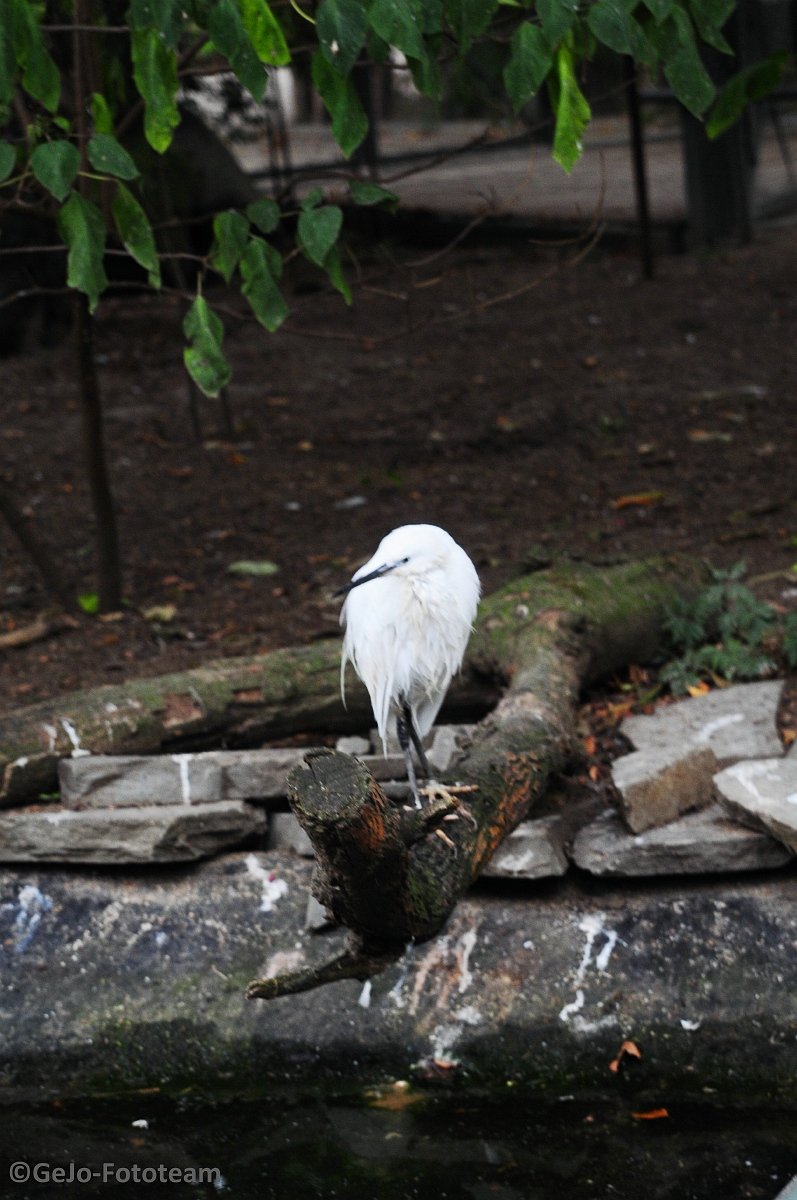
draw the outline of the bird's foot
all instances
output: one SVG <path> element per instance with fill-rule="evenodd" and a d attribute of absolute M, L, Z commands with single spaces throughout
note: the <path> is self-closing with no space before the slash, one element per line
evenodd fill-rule
<path fill-rule="evenodd" d="M 445 806 L 448 811 L 443 820 L 455 820 L 461 817 L 468 821 L 474 829 L 478 827 L 478 823 L 470 811 L 459 797 L 464 794 L 468 794 L 478 791 L 478 786 L 474 784 L 444 784 L 431 780 L 419 792 L 431 802 L 435 803 L 439 812 L 441 806 Z"/>

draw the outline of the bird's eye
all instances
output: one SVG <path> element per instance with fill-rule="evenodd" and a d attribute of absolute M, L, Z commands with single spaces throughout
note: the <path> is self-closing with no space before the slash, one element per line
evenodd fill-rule
<path fill-rule="evenodd" d="M 401 564 L 405 564 L 409 562 L 409 556 L 403 557 L 400 561 Z"/>

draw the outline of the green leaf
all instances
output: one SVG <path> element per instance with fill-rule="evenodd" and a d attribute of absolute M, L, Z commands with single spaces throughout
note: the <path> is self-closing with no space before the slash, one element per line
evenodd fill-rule
<path fill-rule="evenodd" d="M 341 294 L 348 305 L 352 304 L 352 293 L 344 274 L 338 246 L 335 244 L 329 251 L 323 265 L 331 282 L 336 289 Z"/>
<path fill-rule="evenodd" d="M 461 54 L 465 53 L 471 42 L 485 32 L 500 0 L 446 0 L 445 7 L 446 17 L 453 32 Z"/>
<path fill-rule="evenodd" d="M 368 121 L 350 77 L 342 77 L 329 64 L 319 49 L 314 55 L 312 61 L 312 80 L 330 116 L 333 135 L 344 156 L 348 158 L 363 140 L 368 130 Z"/>
<path fill-rule="evenodd" d="M 100 609 L 100 603 L 98 594 L 93 592 L 88 593 L 82 593 L 77 596 L 77 602 L 82 611 L 88 615 L 94 615 L 98 613 Z"/>
<path fill-rule="evenodd" d="M 216 49 L 227 58 L 230 66 L 239 80 L 250 92 L 255 100 L 261 100 L 267 83 L 267 75 L 244 26 L 241 14 L 232 0 L 217 0 L 208 16 L 208 32 Z"/>
<path fill-rule="evenodd" d="M 280 571 L 279 565 L 270 560 L 239 560 L 228 564 L 227 569 L 228 573 L 246 576 L 272 576 Z"/>
<path fill-rule="evenodd" d="M 442 13 L 442 3 L 433 4 L 428 0 L 374 0 L 369 10 L 369 18 L 372 30 L 384 41 L 400 50 L 407 57 L 414 84 L 422 94 L 434 97 L 441 93 L 441 77 L 437 60 L 429 54 L 423 34 L 436 34 L 440 29 Z"/>
<path fill-rule="evenodd" d="M 529 22 L 525 22 L 517 27 L 512 38 L 510 56 L 503 73 L 504 85 L 516 113 L 536 93 L 549 72 L 553 57 L 552 48 L 547 37 L 540 27 Z"/>
<path fill-rule="evenodd" d="M 30 167 L 37 181 L 44 187 L 60 202 L 66 197 L 77 174 L 80 163 L 80 156 L 76 147 L 71 142 L 61 139 L 56 141 L 41 143 L 32 153 L 30 159 Z"/>
<path fill-rule="evenodd" d="M 0 9 L 0 15 L 11 29 L 12 39 L 16 60 L 23 67 L 22 84 L 26 91 L 51 112 L 56 112 L 60 96 L 60 72 L 45 46 L 37 19 L 36 7 L 25 0 L 11 0 L 5 6 L 5 13 Z"/>
<path fill-rule="evenodd" d="M 147 141 L 156 152 L 163 153 L 171 143 L 173 131 L 180 122 L 180 117 L 176 102 L 178 83 L 176 56 L 173 50 L 168 47 L 155 30 L 148 29 L 131 33 L 131 51 L 136 86 L 145 103 L 144 128 Z"/>
<path fill-rule="evenodd" d="M 400 50 L 409 58 L 421 60 L 428 56 L 422 33 L 422 20 L 417 0 L 374 0 L 369 11 L 369 19 L 372 28 L 384 41 Z"/>
<path fill-rule="evenodd" d="M 336 242 L 342 226 L 342 211 L 337 205 L 328 205 L 321 208 L 316 208 L 302 212 L 298 220 L 297 237 L 300 246 L 307 257 L 319 266 L 323 266 L 332 247 Z"/>
<path fill-rule="evenodd" d="M 249 204 L 245 210 L 250 222 L 256 226 L 260 231 L 267 234 L 273 232 L 279 224 L 281 217 L 281 211 L 279 205 L 272 199 L 264 197 Z"/>
<path fill-rule="evenodd" d="M 671 16 L 661 28 L 662 40 L 659 45 L 665 77 L 679 100 L 694 115 L 699 118 L 715 97 L 716 90 L 699 56 L 692 24 L 688 15 L 682 8 L 675 8 Z"/>
<path fill-rule="evenodd" d="M 275 258 L 276 252 L 261 239 L 252 237 L 240 261 L 240 269 L 243 280 L 242 290 L 258 320 L 269 332 L 273 332 L 281 325 L 288 313 L 288 308 L 276 283 Z"/>
<path fill-rule="evenodd" d="M 16 162 L 16 155 L 14 147 L 6 141 L 0 142 L 0 183 L 8 178 L 14 169 Z"/>
<path fill-rule="evenodd" d="M 393 212 L 398 205 L 399 199 L 397 194 L 370 181 L 353 179 L 349 183 L 350 194 L 355 203 L 362 206 L 369 206 L 382 204 Z"/>
<path fill-rule="evenodd" d="M 723 87 L 709 116 L 706 128 L 709 138 L 716 138 L 735 122 L 750 102 L 764 97 L 778 86 L 790 62 L 790 54 L 784 51 L 741 70 Z"/>
<path fill-rule="evenodd" d="M 149 29 L 157 31 L 172 49 L 176 49 L 181 28 L 179 5 L 173 0 L 131 0 L 127 15 L 129 23 L 134 30 L 144 30 Z"/>
<path fill-rule="evenodd" d="M 591 117 L 590 107 L 579 86 L 576 78 L 571 47 L 568 43 L 563 43 L 556 52 L 557 82 L 554 107 L 556 115 L 553 151 L 553 158 L 569 173 L 582 154 L 582 135 Z"/>
<path fill-rule="evenodd" d="M 300 203 L 300 208 L 304 211 L 317 207 L 324 202 L 324 190 L 319 186 L 310 190 L 302 199 Z"/>
<path fill-rule="evenodd" d="M 149 282 L 151 286 L 158 288 L 161 283 L 159 258 L 152 228 L 143 207 L 127 188 L 120 181 L 112 205 L 113 217 L 120 237 L 129 254 L 143 267 L 148 271 Z"/>
<path fill-rule="evenodd" d="M 322 53 L 329 64 L 342 76 L 349 73 L 365 43 L 368 27 L 368 17 L 361 0 L 325 0 L 316 12 L 316 30 Z"/>
<path fill-rule="evenodd" d="M 115 137 L 109 134 L 97 133 L 89 141 L 87 147 L 88 158 L 92 166 L 99 172 L 111 175 L 124 180 L 131 180 L 139 177 L 139 172 L 133 159 Z"/>
<path fill-rule="evenodd" d="M 183 331 L 192 344 L 183 351 L 184 362 L 189 375 L 207 396 L 217 396 L 223 387 L 229 382 L 231 371 L 221 349 L 224 333 L 223 324 L 202 296 L 197 296 L 183 321 Z"/>
<path fill-rule="evenodd" d="M 85 293 L 88 297 L 90 313 L 95 311 L 101 293 L 107 286 L 108 281 L 104 271 L 103 260 L 105 241 L 105 225 L 100 210 L 90 201 L 73 191 L 58 213 L 58 229 L 68 248 L 67 269 L 67 282 L 69 286 Z"/>
<path fill-rule="evenodd" d="M 675 0 L 643 0 L 645 6 L 652 15 L 657 23 L 660 24 L 669 16 L 673 9 L 675 4 Z"/>
<path fill-rule="evenodd" d="M 113 121 L 111 112 L 105 96 L 100 93 L 93 93 L 91 97 L 91 112 L 95 130 L 97 134 L 113 135 Z"/>
<path fill-rule="evenodd" d="M 243 23 L 254 50 L 261 62 L 275 66 L 287 65 L 291 60 L 291 54 L 282 27 L 265 0 L 240 0 Z"/>
<path fill-rule="evenodd" d="M 589 9 L 587 20 L 588 26 L 599 41 L 620 54 L 631 54 L 630 15 L 624 0 L 597 0 Z"/>
<path fill-rule="evenodd" d="M 229 283 L 249 239 L 249 220 L 233 209 L 219 214 L 213 220 L 214 242 L 211 252 L 210 263 L 224 278 Z"/>
<path fill-rule="evenodd" d="M 735 52 L 721 32 L 736 6 L 736 0 L 690 0 L 689 7 L 695 25 L 702 40 L 721 52 L 731 55 Z"/>
<path fill-rule="evenodd" d="M 542 24 L 542 28 L 550 44 L 555 47 L 569 31 L 574 24 L 578 13 L 578 0 L 537 0 L 536 9 Z"/>
<path fill-rule="evenodd" d="M 0 0 L 0 106 L 5 106 L 10 102 L 14 94 L 17 66 L 12 33 L 12 18 L 11 7 L 14 0 Z"/>

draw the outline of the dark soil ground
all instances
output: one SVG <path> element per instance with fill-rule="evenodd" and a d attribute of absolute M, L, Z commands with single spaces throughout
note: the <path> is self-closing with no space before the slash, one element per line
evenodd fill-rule
<path fill-rule="evenodd" d="M 256 652 L 336 633 L 338 603 L 330 597 L 391 527 L 420 520 L 442 524 L 465 546 L 490 590 L 546 555 L 566 554 L 604 559 L 673 551 L 706 557 L 719 566 L 745 559 L 762 595 L 787 607 L 797 604 L 797 544 L 797 229 L 769 229 L 752 245 L 698 257 L 662 257 L 653 283 L 642 281 L 635 253 L 600 249 L 578 265 L 567 265 L 575 251 L 542 249 L 525 240 L 465 246 L 444 257 L 396 245 L 357 291 L 352 310 L 326 291 L 298 291 L 289 327 L 272 336 L 253 323 L 231 327 L 226 343 L 235 373 L 229 394 L 234 429 L 225 431 L 219 404 L 202 401 L 203 439 L 193 436 L 180 353 L 182 301 L 138 298 L 105 300 L 97 315 L 97 360 L 107 416 L 107 442 L 123 552 L 126 605 L 122 614 L 79 619 L 76 629 L 0 654 L 0 708 L 16 706 L 76 688 L 190 666 L 212 657 Z M 68 343 L 4 362 L 0 422 L 0 468 L 76 594 L 95 589 L 93 529 L 83 471 L 77 385 Z M 6 528 L 0 526 L 0 633 L 27 625 L 51 605 L 34 569 Z M 271 560 L 279 573 L 254 579 L 229 573 L 238 560 Z"/>

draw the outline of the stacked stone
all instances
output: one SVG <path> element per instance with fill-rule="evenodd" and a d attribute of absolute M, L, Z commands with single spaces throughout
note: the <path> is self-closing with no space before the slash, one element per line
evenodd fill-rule
<path fill-rule="evenodd" d="M 778 736 L 776 718 L 783 682 L 770 681 L 727 688 L 626 719 L 620 730 L 635 749 L 614 762 L 612 776 L 620 805 L 599 812 L 550 814 L 523 822 L 501 845 L 482 874 L 487 877 L 531 880 L 565 874 L 571 861 L 593 875 L 640 876 L 726 872 L 780 867 L 797 854 L 797 745 L 787 754 Z M 79 751 L 59 763 L 60 800 L 0 812 L 0 862 L 116 863 L 161 863 L 202 858 L 245 842 L 311 857 L 311 843 L 286 806 L 286 776 L 312 748 L 302 747 L 140 756 L 94 756 Z M 396 745 L 384 756 L 374 733 L 369 738 L 339 738 L 337 749 L 358 756 L 388 794 L 400 800 L 407 795 L 403 758 Z M 439 726 L 432 735 L 427 755 L 436 776 L 451 775 L 472 726 Z"/>

